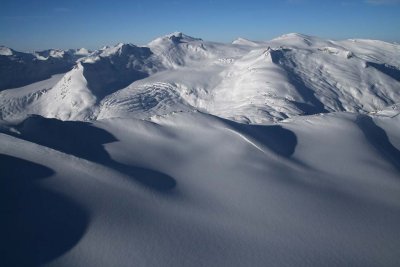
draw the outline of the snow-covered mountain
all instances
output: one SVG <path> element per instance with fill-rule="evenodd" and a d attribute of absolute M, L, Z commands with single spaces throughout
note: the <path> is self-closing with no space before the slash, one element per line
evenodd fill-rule
<path fill-rule="evenodd" d="M 172 33 L 142 46 L 119 44 L 91 52 L 86 50 L 51 50 L 32 53 L 21 53 L 5 47 L 0 48 L 0 234 L 0 266 L 336 266 L 400 266 L 400 45 L 373 40 L 352 40 L 336 41 L 298 34 L 289 34 L 264 42 L 240 38 L 229 44 L 210 42 L 180 33 Z"/>
<path fill-rule="evenodd" d="M 78 58 L 87 56 L 91 53 L 83 48 L 79 49 L 61 50 L 53 49 L 29 53 L 19 52 L 3 46 L 0 46 L 0 92 L 1 90 L 23 86 L 50 78 L 54 74 L 64 73 L 70 70 Z"/>
<path fill-rule="evenodd" d="M 44 93 L 40 86 L 32 85 L 29 90 L 18 88 L 19 84 L 3 80 L 3 87 L 13 88 L 1 93 L 1 116 L 5 119 L 21 118 L 30 113 L 67 120 L 85 120 L 115 117 L 127 117 L 145 118 L 185 110 L 199 110 L 226 118 L 249 123 L 258 123 L 281 120 L 289 117 L 327 112 L 344 111 L 369 113 L 400 102 L 400 45 L 371 40 L 354 40 L 334 41 L 298 34 L 288 34 L 266 42 L 255 42 L 239 38 L 231 44 L 209 42 L 180 33 L 173 33 L 150 42 L 147 46 L 140 47 L 130 44 L 119 44 L 101 49 L 79 59 L 73 69 L 68 72 Z M 65 71 L 76 61 L 76 57 L 65 51 L 50 51 L 33 54 L 19 54 L 12 50 L 3 48 L 3 58 L 2 68 L 16 70 L 15 64 L 27 65 L 19 62 L 18 58 L 28 57 L 32 64 L 41 64 L 54 66 L 53 72 L 43 71 L 48 75 Z M 0 71 L 2 75 L 18 80 L 18 75 L 8 75 L 6 71 Z M 27 94 L 38 93 L 34 100 Z M 34 75 L 41 76 L 41 71 L 34 71 Z M 86 55 L 75 51 L 73 55 Z M 34 70 L 41 69 L 35 65 Z"/>

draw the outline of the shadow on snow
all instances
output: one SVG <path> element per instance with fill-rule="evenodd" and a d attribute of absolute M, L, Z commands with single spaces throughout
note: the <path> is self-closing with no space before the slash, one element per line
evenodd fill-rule
<path fill-rule="evenodd" d="M 118 141 L 112 134 L 102 129 L 94 127 L 89 122 L 67 121 L 61 121 L 54 119 L 49 119 L 38 116 L 32 116 L 23 122 L 18 129 L 21 133 L 18 137 L 69 154 L 98 163 L 116 170 L 129 176 L 139 183 L 156 191 L 163 192 L 173 189 L 176 185 L 175 179 L 161 172 L 136 166 L 125 165 L 112 159 L 105 149 L 103 145 L 109 143 Z"/>
<path fill-rule="evenodd" d="M 375 123 L 371 117 L 364 115 L 359 115 L 356 122 L 363 133 L 372 146 L 381 154 L 383 158 L 389 162 L 400 172 L 400 151 L 396 147 L 392 145 L 385 131 L 377 125 Z"/>
<path fill-rule="evenodd" d="M 36 180 L 52 176 L 54 171 L 44 166 L 32 162 L 6 155 L 0 154 L 0 212 L 1 216 L 0 225 L 1 236 L 0 241 L 0 266 L 37 266 L 55 259 L 74 247 L 85 233 L 88 222 L 88 215 L 83 209 L 65 196 L 47 190 L 39 185 Z"/>

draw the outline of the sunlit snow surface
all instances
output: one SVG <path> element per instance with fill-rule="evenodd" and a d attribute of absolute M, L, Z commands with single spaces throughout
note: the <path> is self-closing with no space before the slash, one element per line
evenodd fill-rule
<path fill-rule="evenodd" d="M 207 42 L 178 33 L 155 39 L 146 47 L 123 44 L 105 48 L 78 59 L 70 71 L 52 76 L 48 79 L 6 89 L 0 92 L 0 227 L 0 266 L 392 266 L 400 266 L 400 171 L 399 46 L 378 41 L 361 40 L 331 41 L 291 33 L 265 43 L 239 39 L 229 45 Z M 2 55 L 9 57 L 7 50 L 2 48 Z"/>
<path fill-rule="evenodd" d="M 147 119 L 154 115 L 164 115 L 175 111 L 198 110 L 225 118 L 248 123 L 262 123 L 280 120 L 299 115 L 309 115 L 337 111 L 345 111 L 366 113 L 376 111 L 400 102 L 400 45 L 371 40 L 356 40 L 334 41 L 298 34 L 288 34 L 267 42 L 255 42 L 239 39 L 230 44 L 213 43 L 179 33 L 174 33 L 154 40 L 144 47 L 120 43 L 113 47 L 108 47 L 92 52 L 88 56 L 79 58 L 74 68 L 49 90 L 33 101 L 2 105 L 1 118 L 9 120 L 27 116 L 33 109 L 35 114 L 66 120 L 88 120 L 118 117 L 141 118 Z M 0 98 L 3 102 L 14 103 L 12 90 L 5 90 L 6 94 L 0 92 Z"/>

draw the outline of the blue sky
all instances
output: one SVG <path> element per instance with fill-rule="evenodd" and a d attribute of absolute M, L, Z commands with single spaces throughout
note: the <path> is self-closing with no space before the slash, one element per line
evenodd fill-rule
<path fill-rule="evenodd" d="M 244 1 L 232 0 L 205 0 L 201 1 L 183 0 L 134 0 L 130 1 L 78 0 L 61 1 L 53 0 L 2 0 L 0 4 L 0 44 L 24 51 L 51 48 L 71 48 L 86 47 L 92 49 L 121 42 L 129 42 L 140 45 L 145 44 L 157 37 L 175 31 L 181 31 L 192 36 L 214 41 L 230 42 L 239 37 L 255 40 L 267 40 L 289 32 L 297 32 L 334 39 L 355 38 L 369 38 L 400 42 L 400 0 L 318 0 L 248 0 Z"/>

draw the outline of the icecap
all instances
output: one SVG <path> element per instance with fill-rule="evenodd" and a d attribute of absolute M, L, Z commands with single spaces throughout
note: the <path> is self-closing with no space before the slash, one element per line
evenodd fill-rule
<path fill-rule="evenodd" d="M 267 42 L 253 41 L 240 38 L 231 44 L 209 42 L 180 33 L 173 33 L 156 39 L 146 46 L 121 43 L 91 52 L 84 50 L 50 50 L 32 54 L 0 48 L 0 76 L 15 78 L 0 80 L 0 249 L 0 266 L 342 266 L 400 266 L 400 109 L 400 45 L 372 40 L 354 40 L 334 41 L 298 34 L 288 34 Z M 37 73 L 27 80 L 11 74 Z"/>

